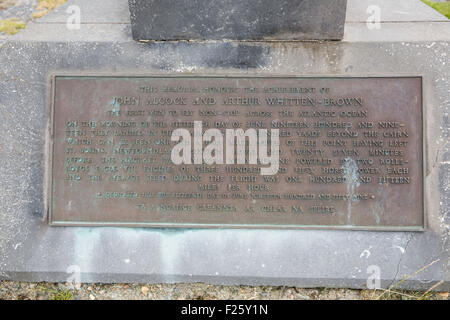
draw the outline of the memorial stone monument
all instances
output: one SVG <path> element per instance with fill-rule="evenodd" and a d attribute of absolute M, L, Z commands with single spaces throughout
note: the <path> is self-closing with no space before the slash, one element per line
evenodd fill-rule
<path fill-rule="evenodd" d="M 383 1 L 329 0 L 243 1 L 171 1 L 117 0 L 102 3 L 73 0 L 11 37 L 0 38 L 0 107 L 4 137 L 0 146 L 1 207 L 0 234 L 0 279 L 35 281 L 129 282 L 206 282 L 216 284 L 282 285 L 306 287 L 340 287 L 363 288 L 388 287 L 400 281 L 399 288 L 449 290 L 449 131 L 448 118 L 450 26 L 446 18 L 417 0 L 402 0 L 390 5 Z M 80 29 L 69 27 L 66 20 L 69 5 L 80 8 Z"/>

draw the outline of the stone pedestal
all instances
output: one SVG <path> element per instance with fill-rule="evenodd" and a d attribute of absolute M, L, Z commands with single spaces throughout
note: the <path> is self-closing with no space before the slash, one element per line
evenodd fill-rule
<path fill-rule="evenodd" d="M 139 43 L 133 40 L 127 0 L 101 1 L 75 0 L 62 6 L 12 37 L 1 36 L 0 45 L 0 106 L 2 138 L 0 142 L 0 279 L 35 281 L 67 281 L 77 269 L 83 282 L 205 282 L 217 284 L 284 285 L 307 287 L 339 287 L 364 288 L 375 266 L 379 268 L 382 287 L 386 287 L 408 275 L 414 275 L 400 286 L 411 289 L 427 289 L 439 281 L 444 281 L 436 290 L 450 290 L 449 254 L 450 162 L 448 121 L 450 74 L 449 68 L 450 26 L 447 19 L 419 1 L 374 1 L 348 0 L 344 40 L 319 42 L 213 41 L 180 41 Z M 46 163 L 45 153 L 46 117 L 50 74 L 59 72 L 110 74 L 119 73 L 140 74 L 299 76 L 309 75 L 364 76 L 422 76 L 426 125 L 424 130 L 425 156 L 424 196 L 426 205 L 426 228 L 424 232 L 392 231 L 301 230 L 168 229 L 103 227 L 50 227 L 46 220 L 44 182 Z M 66 29 L 66 7 L 77 4 L 81 9 L 82 24 L 79 30 Z M 366 8 L 376 4 L 381 10 L 380 29 L 368 28 Z M 279 28 L 270 33 L 252 33 L 257 40 L 284 32 Z M 203 35 L 202 31 L 194 28 L 184 35 Z M 146 36 L 134 35 L 138 39 L 151 40 Z M 235 35 L 243 35 L 244 28 Z"/>

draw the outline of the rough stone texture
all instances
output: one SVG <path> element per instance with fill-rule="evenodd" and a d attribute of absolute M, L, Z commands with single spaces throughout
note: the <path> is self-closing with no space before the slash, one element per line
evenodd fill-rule
<path fill-rule="evenodd" d="M 82 284 L 77 288 L 67 283 L 35 283 L 8 281 L 0 281 L 0 300 L 169 300 L 253 300 L 258 299 L 273 300 L 387 300 L 417 300 L 421 299 L 432 300 L 449 300 L 449 292 L 431 292 L 396 290 L 390 292 L 386 290 L 370 290 L 327 288 L 302 288 L 286 286 L 228 286 L 199 283 L 153 284 Z"/>
<path fill-rule="evenodd" d="M 410 20 L 393 24 L 382 22 L 380 30 L 368 30 L 364 21 L 347 24 L 343 42 L 242 42 L 232 41 L 139 43 L 132 40 L 130 24 L 126 24 L 128 12 L 116 10 L 109 14 L 108 7 L 128 8 L 125 0 L 105 1 L 103 21 L 84 21 L 99 9 L 96 2 L 79 0 L 64 5 L 16 35 L 0 39 L 0 129 L 3 134 L 0 144 L 0 272 L 2 279 L 38 281 L 66 281 L 78 265 L 82 282 L 193 282 L 200 281 L 217 284 L 283 285 L 305 287 L 342 287 L 363 288 L 366 283 L 368 265 L 380 266 L 382 286 L 388 286 L 428 265 L 424 270 L 401 284 L 404 288 L 427 289 L 440 280 L 445 281 L 436 290 L 450 290 L 449 254 L 450 212 L 449 85 L 450 23 L 435 21 L 421 20 L 412 13 Z M 425 196 L 427 203 L 427 231 L 418 233 L 308 230 L 226 230 L 49 227 L 45 221 L 43 183 L 45 163 L 44 148 L 46 119 L 45 112 L 49 73 L 58 71 L 93 72 L 203 74 L 312 75 L 423 75 L 426 119 L 426 159 Z M 68 30 L 65 26 L 67 5 L 80 5 L 83 23 L 80 30 Z M 382 10 L 390 10 L 387 0 Z M 407 34 L 402 31 L 409 26 L 411 30 Z M 357 15 L 365 17 L 364 10 Z"/>
<path fill-rule="evenodd" d="M 133 39 L 138 40 L 154 40 L 213 39 L 256 40 L 266 39 L 277 40 L 335 40 L 342 39 L 344 27 L 344 22 L 347 0 L 282 0 L 278 1 L 266 0 L 167 0 L 163 1 L 149 0 L 129 0 Z"/>
<path fill-rule="evenodd" d="M 13 18 L 17 18 L 23 21 L 27 22 L 32 19 L 31 15 L 33 11 L 34 11 L 38 1 L 36 0 L 11 0 L 7 1 L 0 1 L 0 20 L 4 19 Z"/>

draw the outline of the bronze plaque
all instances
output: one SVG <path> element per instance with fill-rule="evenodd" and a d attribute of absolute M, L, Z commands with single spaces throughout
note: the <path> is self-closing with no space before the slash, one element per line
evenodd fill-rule
<path fill-rule="evenodd" d="M 161 227 L 324 228 L 370 230 L 400 230 L 421 231 L 424 227 L 422 77 L 253 77 L 199 76 L 61 76 L 52 77 L 49 201 L 50 223 L 55 226 L 116 226 Z"/>

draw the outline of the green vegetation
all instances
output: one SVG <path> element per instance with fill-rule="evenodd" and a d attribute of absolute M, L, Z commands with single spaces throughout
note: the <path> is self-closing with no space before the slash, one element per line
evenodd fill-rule
<path fill-rule="evenodd" d="M 21 29 L 25 28 L 26 24 L 25 22 L 17 18 L 8 18 L 10 19 L 5 19 L 0 21 L 0 32 L 3 32 L 9 35 L 11 35 L 15 34 Z"/>
<path fill-rule="evenodd" d="M 38 0 L 38 5 L 37 3 L 36 11 L 32 13 L 31 17 L 35 19 L 41 17 L 47 14 L 52 10 L 61 5 L 65 3 L 68 0 Z"/>
<path fill-rule="evenodd" d="M 431 7 L 445 16 L 449 19 L 450 19 L 450 2 L 436 2 L 428 0 L 422 0 L 422 2 L 423 2 Z"/>
<path fill-rule="evenodd" d="M 439 261 L 439 259 L 433 261 L 427 265 L 421 268 L 412 274 L 410 275 L 406 275 L 399 281 L 390 285 L 387 289 L 374 290 L 371 299 L 382 300 L 395 300 L 399 299 L 406 300 L 427 300 L 432 296 L 431 291 L 439 287 L 444 281 L 443 280 L 438 282 L 433 285 L 427 290 L 425 292 L 417 291 L 398 290 L 397 288 L 404 282 L 420 273 Z M 381 292 L 381 294 L 377 296 L 377 292 Z M 448 298 L 448 291 L 447 296 Z"/>
<path fill-rule="evenodd" d="M 0 0 L 0 10 L 3 10 L 7 8 L 15 5 L 15 2 L 12 0 Z"/>

